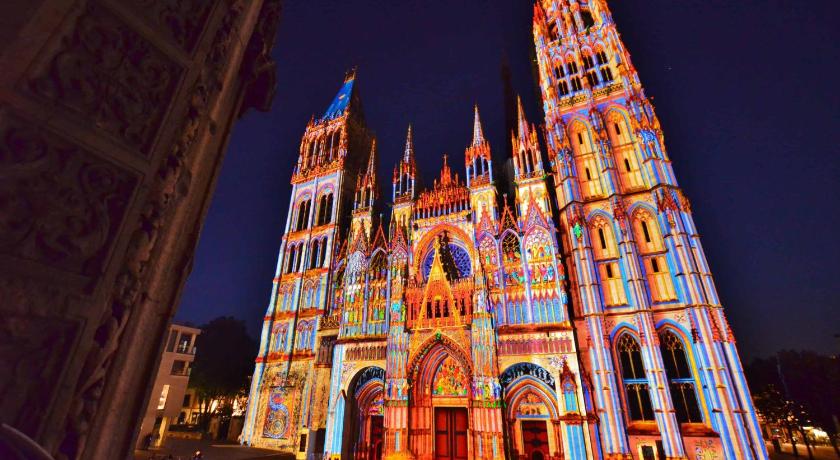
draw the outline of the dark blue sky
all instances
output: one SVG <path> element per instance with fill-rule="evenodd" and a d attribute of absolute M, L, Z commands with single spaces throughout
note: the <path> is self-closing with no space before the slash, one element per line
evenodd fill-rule
<path fill-rule="evenodd" d="M 724 306 L 744 355 L 751 357 L 786 348 L 808 348 L 838 353 L 840 344 L 833 336 L 840 332 L 840 204 L 840 100 L 837 83 L 840 35 L 837 21 L 840 10 L 836 1 L 613 0 L 609 5 L 649 96 L 653 98 L 679 182 L 688 195 Z M 531 71 L 531 1 L 519 0 L 484 2 L 446 1 L 286 1 L 275 54 L 278 65 L 278 91 L 270 114 L 251 112 L 237 123 L 176 319 L 200 324 L 222 314 L 243 318 L 256 336 L 267 306 L 290 193 L 289 180 L 303 130 L 311 115 L 323 113 L 340 85 L 346 68 L 359 66 L 357 82 L 369 126 L 377 133 L 381 177 L 386 180 L 401 151 L 408 123 L 413 123 L 417 154 L 427 184 L 438 172 L 444 151 L 452 156 L 451 163 L 463 177 L 463 149 L 471 139 L 472 103 L 479 103 L 486 134 L 494 150 L 504 149 L 503 93 L 499 67 L 505 56 L 510 65 L 514 89 L 521 94 L 531 121 L 542 122 Z M 383 191 L 390 195 L 389 180 Z"/>

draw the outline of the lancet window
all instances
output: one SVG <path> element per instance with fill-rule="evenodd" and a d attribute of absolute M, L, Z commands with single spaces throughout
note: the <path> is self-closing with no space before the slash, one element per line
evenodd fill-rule
<path fill-rule="evenodd" d="M 348 324 L 357 324 L 362 322 L 363 316 L 363 308 L 365 295 L 364 286 L 365 264 L 363 254 L 357 252 L 351 255 L 345 275 L 345 279 L 346 285 L 344 293 L 345 311 L 345 322 Z"/>
<path fill-rule="evenodd" d="M 314 282 L 310 281 L 305 286 L 303 290 L 303 309 L 313 308 L 317 307 L 318 300 L 317 295 L 317 289 L 318 285 Z"/>
<path fill-rule="evenodd" d="M 532 288 L 542 285 L 552 286 L 555 282 L 556 276 L 553 260 L 554 256 L 552 248 L 553 244 L 548 235 L 545 231 L 538 229 L 530 234 L 527 239 L 527 256 Z"/>
<path fill-rule="evenodd" d="M 311 207 L 311 202 L 309 198 L 305 198 L 297 204 L 296 221 L 295 230 L 298 231 L 303 230 L 307 228 L 309 224 L 310 211 Z"/>
<path fill-rule="evenodd" d="M 507 232 L 502 240 L 502 255 L 505 274 L 505 283 L 507 287 L 520 286 L 524 283 L 522 260 L 519 238 L 511 232 Z"/>
<path fill-rule="evenodd" d="M 295 342 L 295 349 L 298 351 L 311 351 L 314 346 L 314 330 L 312 321 L 302 321 L 298 324 Z"/>
<path fill-rule="evenodd" d="M 635 239 L 641 254 L 648 254 L 665 251 L 664 242 L 657 221 L 650 212 L 644 209 L 640 209 L 633 214 L 633 227 Z"/>
<path fill-rule="evenodd" d="M 603 196 L 603 191 L 600 176 L 600 172 L 596 157 L 596 148 L 593 142 L 591 132 L 585 124 L 578 121 L 571 126 L 569 136 L 570 141 L 574 155 L 576 171 L 580 186 L 582 197 L 585 199 Z"/>
<path fill-rule="evenodd" d="M 324 225 L 332 222 L 332 214 L 334 198 L 332 193 L 325 193 L 320 197 L 318 205 L 318 212 L 316 218 L 316 226 L 320 225 Z"/>
<path fill-rule="evenodd" d="M 617 258 L 618 254 L 615 237 L 613 232 L 612 223 L 601 215 L 597 215 L 590 223 L 592 244 L 595 259 L 600 260 Z"/>
<path fill-rule="evenodd" d="M 281 324 L 275 324 L 272 330 L 272 347 L 271 352 L 285 352 L 286 343 L 288 332 L 288 326 L 285 322 Z"/>
<path fill-rule="evenodd" d="M 386 309 L 386 301 L 388 268 L 387 259 L 384 252 L 378 250 L 372 260 L 368 271 L 369 293 L 369 310 L 368 321 L 384 321 Z"/>
<path fill-rule="evenodd" d="M 580 15 L 583 31 L 587 30 L 596 24 L 590 11 L 584 8 L 580 8 Z"/>
<path fill-rule="evenodd" d="M 640 253 L 642 254 L 651 297 L 654 302 L 662 302 L 674 300 L 677 298 L 665 253 L 665 248 L 657 220 L 646 209 L 640 209 L 634 213 L 632 222 L 634 235 Z"/>
<path fill-rule="evenodd" d="M 328 239 L 329 238 L 325 237 L 320 240 L 319 260 L 318 265 L 320 267 L 325 267 L 327 260 Z"/>
<path fill-rule="evenodd" d="M 631 130 L 626 117 L 620 112 L 616 110 L 612 110 L 606 117 L 606 130 L 612 147 L 615 163 L 623 190 L 628 191 L 637 190 L 644 187 L 645 185 L 637 157 Z"/>
<path fill-rule="evenodd" d="M 677 419 L 681 423 L 702 423 L 702 417 L 697 398 L 695 384 L 684 343 L 673 331 L 666 329 L 659 333 L 660 343 L 660 349 L 666 373 L 669 383 L 670 392 Z"/>
<path fill-rule="evenodd" d="M 627 305 L 627 301 L 622 274 L 618 262 L 610 261 L 599 263 L 599 268 L 602 284 L 603 295 L 605 304 L 609 306 Z"/>
<path fill-rule="evenodd" d="M 296 273 L 300 271 L 301 266 L 301 262 L 303 250 L 303 244 L 299 243 L 295 244 L 291 244 L 287 252 L 286 262 L 286 268 L 285 273 Z"/>
<path fill-rule="evenodd" d="M 637 340 L 629 333 L 624 333 L 619 338 L 616 345 L 616 351 L 618 356 L 627 410 L 627 415 L 630 421 L 654 421 L 653 409 L 649 390 L 649 386 L 642 359 L 640 346 Z"/>
<path fill-rule="evenodd" d="M 583 54 L 582 58 L 584 66 L 585 76 L 586 74 L 587 81 L 590 87 L 594 87 L 598 85 L 599 81 L 598 74 L 595 68 L 595 63 L 593 57 L 589 54 Z"/>
<path fill-rule="evenodd" d="M 316 239 L 312 240 L 310 246 L 311 246 L 309 256 L 309 268 L 312 269 L 318 267 L 320 249 L 321 249 L 320 241 Z"/>
<path fill-rule="evenodd" d="M 562 96 L 582 90 L 582 84 L 577 63 L 572 55 L 571 55 L 566 58 L 565 68 L 561 63 L 555 70 L 555 75 L 558 79 L 558 89 L 561 96 Z"/>
<path fill-rule="evenodd" d="M 607 56 L 603 49 L 599 49 L 595 55 L 596 59 L 596 63 L 603 83 L 608 83 L 614 80 L 612 71 L 609 65 L 609 61 Z"/>

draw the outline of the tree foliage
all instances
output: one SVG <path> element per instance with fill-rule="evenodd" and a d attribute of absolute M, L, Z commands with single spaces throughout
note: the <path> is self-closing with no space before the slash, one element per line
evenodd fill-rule
<path fill-rule="evenodd" d="M 756 359 L 746 369 L 756 406 L 766 419 L 788 429 L 801 431 L 803 426 L 816 426 L 830 433 L 836 450 L 837 432 L 833 417 L 840 417 L 840 359 L 835 356 L 827 356 L 809 351 L 782 351 L 771 357 Z"/>
<path fill-rule="evenodd" d="M 254 358 L 257 352 L 257 342 L 248 335 L 243 321 L 230 317 L 219 317 L 201 327 L 202 331 L 196 340 L 196 353 L 190 377 L 190 386 L 196 390 L 197 397 L 208 406 L 205 412 L 209 412 L 209 401 L 221 400 L 220 408 L 229 406 L 233 399 L 248 391 L 249 378 L 254 368 Z"/>

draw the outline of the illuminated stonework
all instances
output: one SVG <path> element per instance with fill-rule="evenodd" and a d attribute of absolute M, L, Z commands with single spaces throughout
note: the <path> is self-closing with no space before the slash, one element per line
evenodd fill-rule
<path fill-rule="evenodd" d="M 420 187 L 410 126 L 403 155 L 393 170 L 390 223 L 380 222 L 376 143 L 365 126 L 351 73 L 323 117 L 310 121 L 301 143 L 289 213 L 253 379 L 242 443 L 328 458 L 498 459 L 686 458 L 702 451 L 704 458 L 767 458 L 735 345 L 719 302 L 686 199 L 676 183 L 657 120 L 603 0 L 543 0 L 534 6 L 534 35 L 546 125 L 544 133 L 527 121 L 520 101 L 510 156 L 513 199 L 499 197 L 499 181 L 476 107 L 472 140 L 465 152 L 465 181 L 452 171 L 446 155 L 438 178 L 427 188 Z"/>

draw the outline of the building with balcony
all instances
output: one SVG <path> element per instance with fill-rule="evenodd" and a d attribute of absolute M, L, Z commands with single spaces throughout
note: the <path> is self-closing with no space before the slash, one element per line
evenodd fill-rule
<path fill-rule="evenodd" d="M 197 337 L 201 333 L 200 329 L 184 325 L 172 324 L 169 329 L 169 333 L 160 362 L 149 402 L 144 414 L 137 444 L 137 448 L 143 448 L 150 444 L 154 447 L 164 443 L 169 425 L 176 423 L 181 412 L 188 385 L 190 372 L 196 349 L 195 345 Z M 151 443 L 147 442 L 150 435 L 152 438 Z"/>

